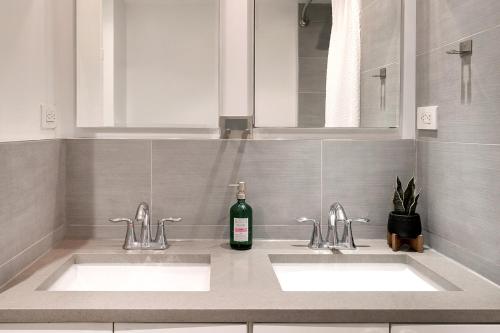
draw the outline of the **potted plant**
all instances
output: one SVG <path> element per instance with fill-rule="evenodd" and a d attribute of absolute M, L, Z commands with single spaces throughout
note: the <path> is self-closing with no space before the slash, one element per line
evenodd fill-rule
<path fill-rule="evenodd" d="M 390 213 L 388 223 L 388 232 L 392 234 L 396 234 L 401 238 L 409 238 L 413 239 L 417 237 L 421 234 L 422 230 L 421 222 L 419 214 L 415 213 L 420 195 L 421 194 L 416 192 L 415 180 L 412 178 L 403 192 L 403 190 L 400 179 L 398 177 L 393 199 L 394 207 L 394 211 Z"/>

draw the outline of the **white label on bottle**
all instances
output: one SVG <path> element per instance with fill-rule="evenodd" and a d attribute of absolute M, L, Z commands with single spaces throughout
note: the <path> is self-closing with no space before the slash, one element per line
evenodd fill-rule
<path fill-rule="evenodd" d="M 239 242 L 248 242 L 248 218 L 234 218 L 234 241 Z"/>

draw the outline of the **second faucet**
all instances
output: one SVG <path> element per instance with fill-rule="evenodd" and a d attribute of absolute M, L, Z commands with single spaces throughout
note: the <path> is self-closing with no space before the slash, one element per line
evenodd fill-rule
<path fill-rule="evenodd" d="M 301 223 L 308 222 L 313 222 L 314 225 L 312 235 L 308 247 L 312 249 L 328 249 L 355 250 L 356 246 L 354 240 L 352 229 L 352 222 L 368 223 L 369 219 L 364 218 L 348 219 L 344 209 L 340 203 L 336 201 L 330 208 L 328 222 L 328 230 L 326 240 L 323 237 L 320 222 L 313 219 L 305 218 L 300 218 L 296 220 Z M 339 239 L 338 228 L 339 223 L 344 225 L 342 235 Z"/>

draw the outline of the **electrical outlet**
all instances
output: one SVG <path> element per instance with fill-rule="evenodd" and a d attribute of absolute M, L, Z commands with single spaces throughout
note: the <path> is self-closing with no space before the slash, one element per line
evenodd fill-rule
<path fill-rule="evenodd" d="M 438 130 L 437 116 L 438 110 L 438 106 L 429 106 L 427 107 L 421 107 L 417 108 L 417 129 L 426 130 Z"/>
<path fill-rule="evenodd" d="M 55 106 L 48 105 L 42 104 L 41 107 L 41 128 L 44 129 L 55 129 L 57 126 L 57 118 Z"/>

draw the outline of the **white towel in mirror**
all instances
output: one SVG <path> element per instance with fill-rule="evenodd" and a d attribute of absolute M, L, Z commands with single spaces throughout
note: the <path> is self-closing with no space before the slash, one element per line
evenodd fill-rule
<path fill-rule="evenodd" d="M 361 58 L 360 15 L 360 0 L 332 0 L 332 13 L 333 17 L 328 62 L 326 91 L 325 124 L 326 127 L 360 127 L 360 62 Z"/>

